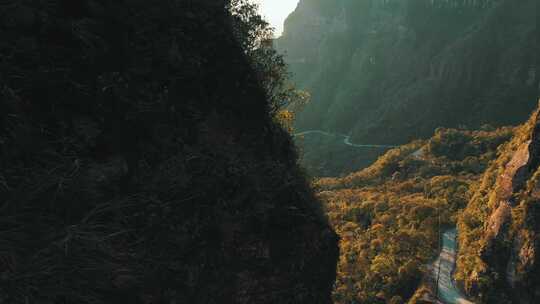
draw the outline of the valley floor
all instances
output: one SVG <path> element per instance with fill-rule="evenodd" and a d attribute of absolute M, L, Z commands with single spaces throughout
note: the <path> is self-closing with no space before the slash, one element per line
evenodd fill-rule
<path fill-rule="evenodd" d="M 318 134 L 326 136 L 337 137 L 343 138 L 343 144 L 347 145 L 348 146 L 360 148 L 394 148 L 398 146 L 391 145 L 387 145 L 365 144 L 356 144 L 352 143 L 350 139 L 350 135 L 347 135 L 332 133 L 320 130 L 309 130 L 307 131 L 306 131 L 294 134 L 294 137 L 301 136 L 303 136 L 313 134 Z"/>

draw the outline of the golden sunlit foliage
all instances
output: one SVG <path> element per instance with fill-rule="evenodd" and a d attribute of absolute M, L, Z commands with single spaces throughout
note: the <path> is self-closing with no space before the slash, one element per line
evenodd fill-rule
<path fill-rule="evenodd" d="M 514 131 L 510 128 L 503 128 L 492 131 L 473 131 L 449 129 L 438 129 L 434 137 L 426 141 L 419 141 L 391 150 L 380 158 L 370 167 L 343 178 L 327 178 L 316 181 L 320 198 L 324 201 L 328 217 L 335 230 L 341 237 L 340 246 L 341 252 L 334 295 L 335 303 L 405 303 L 414 293 L 422 279 L 425 267 L 436 255 L 440 227 L 455 225 L 458 212 L 466 206 L 479 175 L 491 160 L 495 159 L 497 146 L 509 139 Z"/>
<path fill-rule="evenodd" d="M 294 115 L 294 113 L 288 110 L 281 110 L 276 114 L 276 118 L 285 129 L 291 133 L 292 133 L 293 129 Z"/>
<path fill-rule="evenodd" d="M 488 167 L 473 194 L 468 206 L 461 214 L 458 221 L 459 235 L 459 244 L 460 248 L 455 276 L 456 280 L 464 287 L 466 291 L 475 295 L 479 303 L 490 303 L 495 300 L 499 303 L 508 303 L 513 302 L 505 296 L 499 284 L 507 274 L 494 269 L 492 265 L 488 265 L 486 258 L 482 256 L 481 249 L 486 247 L 486 225 L 494 215 L 500 203 L 499 193 L 503 192 L 500 177 L 504 174 L 506 166 L 512 159 L 517 151 L 530 140 L 537 122 L 537 112 L 529 121 L 515 130 L 513 139 L 500 147 L 498 151 L 498 158 Z M 508 233 L 501 233 L 501 237 L 506 244 L 511 244 L 513 239 L 519 234 L 524 246 L 532 239 L 524 226 L 527 216 L 534 213 L 531 203 L 538 199 L 534 193 L 540 178 L 540 173 L 537 168 L 530 172 L 530 177 L 518 193 L 512 193 L 515 206 L 512 210 L 511 226 Z M 506 249 L 502 249 L 497 254 L 504 257 Z M 503 272 L 507 271 L 503 264 Z"/>

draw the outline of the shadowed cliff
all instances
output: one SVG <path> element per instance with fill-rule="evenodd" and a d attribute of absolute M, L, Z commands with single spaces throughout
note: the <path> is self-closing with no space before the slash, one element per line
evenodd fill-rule
<path fill-rule="evenodd" d="M 0 257 L 0 303 L 329 303 L 338 253 L 336 236 L 326 223 L 317 201 L 299 169 L 291 138 L 272 118 L 268 99 L 232 29 L 232 20 L 224 1 L 102 1 L 96 0 L 66 1 L 54 0 L 40 1 L 9 0 L 0 2 Z"/>

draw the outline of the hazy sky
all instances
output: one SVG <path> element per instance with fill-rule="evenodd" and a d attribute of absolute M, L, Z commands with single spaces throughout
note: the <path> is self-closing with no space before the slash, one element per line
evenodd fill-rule
<path fill-rule="evenodd" d="M 275 32 L 276 38 L 280 36 L 283 30 L 283 24 L 286 18 L 296 7 L 299 0 L 254 0 L 254 2 L 260 5 L 261 14 L 265 17 L 268 22 L 275 28 Z"/>

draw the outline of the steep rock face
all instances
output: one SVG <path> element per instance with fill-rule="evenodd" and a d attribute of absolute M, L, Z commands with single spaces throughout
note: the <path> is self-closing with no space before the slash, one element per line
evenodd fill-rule
<path fill-rule="evenodd" d="M 465 125 L 476 128 L 485 123 L 497 125 L 518 124 L 533 109 L 538 85 L 535 64 L 537 50 L 536 39 L 536 6 L 533 0 L 515 1 L 506 0 L 482 1 L 396 1 L 378 0 L 362 1 L 342 0 L 329 2 L 318 0 L 302 0 L 296 10 L 286 21 L 284 34 L 276 43 L 278 49 L 285 53 L 298 85 L 312 92 L 313 100 L 299 116 L 297 125 L 299 129 L 324 129 L 344 133 L 352 132 L 353 142 L 399 144 L 415 138 L 428 136 L 439 126 L 454 127 Z"/>
<path fill-rule="evenodd" d="M 460 239 L 461 256 L 458 262 L 458 279 L 470 294 L 479 298 L 480 302 L 490 303 L 496 299 L 501 303 L 535 303 L 540 297 L 540 274 L 539 270 L 540 254 L 539 204 L 538 185 L 540 174 L 540 123 L 539 110 L 537 110 L 526 124 L 521 127 L 512 141 L 501 148 L 499 159 L 488 169 L 480 186 L 460 220 L 460 231 L 462 235 Z"/>
<path fill-rule="evenodd" d="M 0 303 L 19 303 L 329 303 L 337 259 L 337 239 L 321 214 L 318 204 L 299 169 L 289 135 L 272 120 L 264 93 L 231 31 L 231 19 L 225 8 L 225 1 L 126 1 L 122 3 L 96 0 L 74 1 L 26 1 L 9 0 L 0 5 L 0 186 Z"/>

